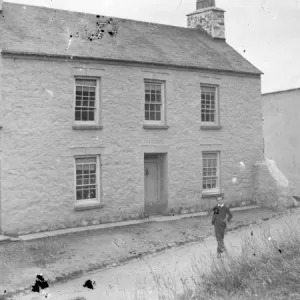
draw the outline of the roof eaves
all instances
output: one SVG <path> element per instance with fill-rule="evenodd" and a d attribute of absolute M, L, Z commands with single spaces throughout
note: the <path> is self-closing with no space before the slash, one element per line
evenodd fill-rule
<path fill-rule="evenodd" d="M 261 75 L 261 72 L 248 72 L 235 70 L 225 69 L 220 69 L 203 67 L 188 65 L 184 65 L 168 64 L 164 63 L 154 62 L 127 60 L 116 59 L 96 57 L 86 56 L 82 56 L 67 54 L 59 54 L 49 53 L 33 52 L 13 50 L 6 49 L 2 49 L 1 54 L 3 55 L 14 56 L 12 55 L 19 56 L 35 57 L 50 58 L 64 59 L 77 60 L 93 60 L 123 64 L 127 64 L 146 65 L 155 67 L 156 66 L 164 67 L 169 68 L 177 68 L 195 70 L 199 70 L 222 73 L 228 73 L 234 75 L 242 75 L 252 77 L 256 77 Z"/>
<path fill-rule="evenodd" d="M 262 96 L 266 95 L 269 95 L 281 93 L 291 92 L 299 90 L 300 92 L 300 88 L 291 88 L 293 89 L 281 90 L 272 92 L 264 93 L 263 92 Z"/>

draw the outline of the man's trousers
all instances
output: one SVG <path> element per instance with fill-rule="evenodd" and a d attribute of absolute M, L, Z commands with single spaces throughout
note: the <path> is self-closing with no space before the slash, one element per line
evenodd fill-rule
<path fill-rule="evenodd" d="M 218 220 L 215 224 L 215 234 L 217 241 L 218 245 L 217 250 L 218 255 L 226 251 L 225 245 L 224 243 L 224 239 L 225 231 L 227 226 L 225 221 L 223 221 Z"/>

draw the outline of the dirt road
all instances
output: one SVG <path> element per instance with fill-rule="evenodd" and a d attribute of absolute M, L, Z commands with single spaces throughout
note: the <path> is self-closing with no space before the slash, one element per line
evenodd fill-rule
<path fill-rule="evenodd" d="M 91 271 L 104 269 L 108 266 L 122 265 L 127 262 L 138 257 L 143 257 L 148 254 L 161 252 L 168 248 L 193 242 L 200 241 L 213 234 L 210 217 L 204 216 L 173 220 L 153 222 L 89 231 L 78 232 L 62 235 L 56 235 L 36 240 L 12 242 L 5 244 L 0 244 L 0 293 L 5 290 L 9 293 L 30 288 L 34 282 L 36 275 L 41 273 L 51 284 L 64 282 L 77 277 Z M 241 228 L 250 224 L 278 216 L 279 214 L 262 208 L 243 211 L 236 211 L 231 225 L 232 229 Z"/>
<path fill-rule="evenodd" d="M 95 272 L 63 284 L 54 285 L 49 288 L 50 297 L 46 298 L 47 299 L 67 300 L 76 299 L 76 297 L 84 297 L 88 300 L 102 300 L 115 299 L 113 300 L 135 299 L 133 295 L 138 295 L 137 299 L 142 299 L 142 294 L 147 299 L 155 300 L 157 297 L 155 285 L 152 274 L 156 274 L 160 277 L 169 282 L 169 288 L 174 288 L 174 283 L 176 283 L 176 291 L 180 292 L 182 289 L 181 281 L 182 275 L 188 276 L 191 271 L 191 262 L 195 259 L 202 258 L 203 268 L 208 267 L 211 261 L 209 254 L 216 254 L 216 242 L 214 237 L 209 237 L 202 242 L 167 250 L 163 253 L 153 256 L 144 257 L 143 259 L 130 262 L 126 265 L 121 266 L 111 269 Z M 300 212 L 298 211 L 294 214 L 278 219 L 274 219 L 259 225 L 229 233 L 224 240 L 229 250 L 239 250 L 240 244 L 242 237 L 249 237 L 252 230 L 256 237 L 262 236 L 263 229 L 268 227 L 271 231 L 271 235 L 275 235 L 288 223 L 292 225 L 300 219 Z M 35 293 L 31 293 L 26 295 L 21 295 L 12 299 L 16 300 L 33 300 L 44 299 L 46 297 Z M 95 281 L 94 289 L 87 289 L 82 286 L 88 280 Z"/>

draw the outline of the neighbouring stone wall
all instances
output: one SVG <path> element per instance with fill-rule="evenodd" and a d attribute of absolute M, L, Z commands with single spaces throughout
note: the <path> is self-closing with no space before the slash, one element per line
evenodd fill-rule
<path fill-rule="evenodd" d="M 257 161 L 263 159 L 261 99 L 260 78 L 195 72 L 186 70 L 165 70 L 150 68 L 80 62 L 26 59 L 14 59 L 4 58 L 2 66 L 2 97 L 0 117 L 3 126 L 2 139 L 1 178 L 2 216 L 3 233 L 26 233 L 142 218 L 144 209 L 144 160 L 143 145 L 159 145 L 168 147 L 168 208 L 170 213 L 179 213 L 207 210 L 210 202 L 202 197 L 202 151 L 220 151 L 220 173 L 221 191 L 226 201 L 237 205 L 252 199 L 252 166 Z M 103 147 L 102 164 L 102 208 L 74 212 L 74 158 L 70 152 L 72 147 Z M 73 67 L 93 68 L 102 70 L 101 91 L 103 130 L 73 130 L 74 77 L 72 71 Z M 143 107 L 144 89 L 143 80 L 150 77 L 166 80 L 167 98 L 167 117 L 169 128 L 165 130 L 148 130 L 143 128 Z M 215 82 L 219 85 L 221 130 L 201 130 L 201 98 L 200 83 L 208 84 Z"/>
<path fill-rule="evenodd" d="M 293 198 L 293 194 L 289 186 L 289 182 L 285 176 L 278 168 L 274 160 L 267 159 L 262 161 L 256 162 L 253 168 L 253 198 L 255 202 L 263 207 L 276 208 L 284 208 L 293 206 L 298 204 Z"/>

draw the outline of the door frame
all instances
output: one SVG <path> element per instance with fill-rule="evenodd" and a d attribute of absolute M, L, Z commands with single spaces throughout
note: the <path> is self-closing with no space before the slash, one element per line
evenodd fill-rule
<path fill-rule="evenodd" d="M 160 204 L 160 194 L 161 196 L 160 187 L 160 166 L 160 156 L 158 153 L 158 158 L 152 158 L 146 159 L 144 157 L 144 207 L 145 209 L 146 200 L 145 202 L 146 196 L 146 187 L 145 180 L 146 182 L 145 171 L 145 165 L 147 162 L 152 163 L 156 163 L 157 175 L 157 200 L 156 207 L 157 205 L 157 210 L 156 214 L 159 214 L 159 210 L 158 208 Z"/>
<path fill-rule="evenodd" d="M 3 218 L 2 220 L 2 207 L 3 209 L 2 204 L 2 175 L 1 177 L 2 173 L 2 157 L 0 156 L 0 234 L 4 233 L 3 232 L 2 223 Z M 0 150 L 0 154 L 1 154 L 2 150 Z"/>

